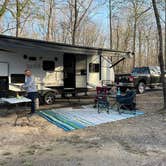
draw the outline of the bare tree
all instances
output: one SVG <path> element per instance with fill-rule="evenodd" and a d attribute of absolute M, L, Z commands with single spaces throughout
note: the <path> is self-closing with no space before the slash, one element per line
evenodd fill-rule
<path fill-rule="evenodd" d="M 113 27 L 114 29 L 113 25 L 114 25 L 113 21 L 114 17 L 119 17 L 118 15 L 118 11 L 121 7 L 121 4 L 124 2 L 121 0 L 107 0 L 109 8 L 109 46 L 111 50 L 113 47 Z"/>
<path fill-rule="evenodd" d="M 151 7 L 147 7 L 146 9 L 144 8 L 145 0 L 128 0 L 129 4 L 131 4 L 131 10 L 132 10 L 134 23 L 133 24 L 133 43 L 132 52 L 134 52 L 135 54 L 136 49 L 136 41 L 137 35 L 136 37 L 137 31 L 137 25 L 140 18 L 147 12 L 151 9 Z M 135 66 L 136 58 L 134 53 L 133 56 L 133 69 Z"/>
<path fill-rule="evenodd" d="M 157 27 L 159 40 L 159 52 L 158 57 L 160 65 L 161 73 L 161 77 L 163 88 L 164 104 L 164 108 L 166 108 L 166 81 L 164 68 L 164 64 L 163 51 L 163 42 L 162 33 L 162 29 L 160 19 L 160 17 L 156 3 L 156 0 L 152 0 L 153 7 L 156 20 Z"/>
<path fill-rule="evenodd" d="M 9 2 L 9 0 L 5 0 L 0 9 L 0 18 L 3 16 L 6 10 L 6 8 Z"/>
<path fill-rule="evenodd" d="M 25 0 L 21 1 L 19 0 L 15 0 L 15 3 L 13 3 L 9 6 L 12 8 L 7 8 L 7 9 L 11 14 L 15 20 L 16 22 L 16 27 L 11 28 L 14 29 L 16 29 L 16 34 L 15 34 L 17 38 L 20 34 L 21 35 L 22 32 L 24 28 L 25 23 L 29 20 L 28 19 L 31 15 L 30 4 L 33 2 L 30 0 Z"/>
<path fill-rule="evenodd" d="M 82 25 L 80 33 L 77 35 L 79 40 L 78 39 L 77 44 L 83 45 L 86 46 L 100 47 L 104 47 L 105 42 L 106 38 L 106 36 L 104 36 L 102 31 L 101 30 L 96 24 L 87 21 L 87 23 L 83 25 Z"/>
<path fill-rule="evenodd" d="M 165 1 L 165 71 L 166 69 L 166 0 Z"/>
<path fill-rule="evenodd" d="M 75 45 L 76 43 L 76 35 L 77 31 L 84 20 L 88 15 L 88 13 L 91 7 L 93 0 L 84 0 L 86 1 L 80 0 L 69 0 L 67 1 L 70 13 L 69 19 L 70 21 L 70 29 L 72 41 L 72 44 Z"/>
<path fill-rule="evenodd" d="M 164 6 L 165 10 L 165 71 L 166 69 L 166 0 L 165 1 L 165 8 Z"/>
<path fill-rule="evenodd" d="M 53 13 L 55 9 L 55 0 L 49 0 L 48 4 L 49 6 L 48 10 L 47 19 L 48 20 L 47 23 L 47 29 L 46 40 L 51 40 L 52 39 L 51 34 L 52 28 L 56 28 L 54 27 L 52 27 L 52 23 L 53 19 L 52 21 L 53 17 Z M 55 22 L 56 20 L 53 21 Z M 53 18 L 55 19 L 55 17 Z"/>

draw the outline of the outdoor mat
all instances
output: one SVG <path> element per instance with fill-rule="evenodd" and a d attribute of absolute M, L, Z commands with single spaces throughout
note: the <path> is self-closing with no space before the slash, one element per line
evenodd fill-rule
<path fill-rule="evenodd" d="M 130 118 L 141 115 L 145 114 L 144 113 L 140 111 L 136 111 L 136 114 L 134 114 L 129 111 L 125 111 L 125 113 L 120 114 L 117 112 L 113 110 L 110 110 L 110 114 L 105 113 L 107 112 L 102 112 L 99 114 L 97 113 L 97 109 L 92 106 L 82 106 L 82 107 L 78 109 L 70 108 L 66 108 L 47 110 L 39 111 L 39 115 L 46 119 L 50 122 L 65 130 L 66 131 L 70 131 L 76 129 L 81 129 L 89 126 L 93 126 L 98 125 L 104 123 L 120 120 Z"/>

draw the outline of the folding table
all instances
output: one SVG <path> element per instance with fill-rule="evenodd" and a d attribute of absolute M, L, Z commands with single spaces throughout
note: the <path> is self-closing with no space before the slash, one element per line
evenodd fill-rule
<path fill-rule="evenodd" d="M 27 108 L 29 102 L 30 104 L 31 102 L 31 100 L 25 97 L 19 96 L 21 97 L 15 98 L 17 97 L 9 98 L 1 98 L 1 101 L 11 105 L 14 105 L 16 110 L 16 117 L 14 125 L 16 126 L 16 125 L 18 118 L 26 117 L 28 121 L 29 123 L 30 121 L 28 115 L 29 112 L 27 110 L 26 111 L 24 106 L 24 108 L 19 104 L 25 104 Z"/>

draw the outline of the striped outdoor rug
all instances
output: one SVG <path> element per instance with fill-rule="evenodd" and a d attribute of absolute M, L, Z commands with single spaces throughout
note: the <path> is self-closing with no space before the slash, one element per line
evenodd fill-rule
<path fill-rule="evenodd" d="M 144 113 L 140 111 L 136 111 L 136 113 L 135 115 L 128 111 L 128 113 L 122 113 L 121 116 L 118 112 L 111 110 L 110 109 L 110 114 L 108 114 L 105 112 L 98 114 L 96 109 L 91 106 L 82 106 L 82 108 L 81 109 L 65 108 L 49 110 L 39 111 L 39 115 L 46 119 L 50 122 L 65 130 L 66 131 L 72 131 L 70 130 L 85 128 L 85 127 L 98 125 L 104 123 L 120 120 L 134 117 L 140 115 L 144 114 Z"/>

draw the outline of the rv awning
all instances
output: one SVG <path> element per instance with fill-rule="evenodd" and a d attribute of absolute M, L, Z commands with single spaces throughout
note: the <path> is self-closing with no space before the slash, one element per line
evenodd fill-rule
<path fill-rule="evenodd" d="M 0 51 L 3 51 L 17 53 L 24 53 L 29 50 L 37 52 L 46 51 L 56 52 L 67 53 L 79 54 L 92 55 L 96 54 L 101 55 L 117 56 L 121 56 L 126 58 L 130 57 L 130 52 L 120 51 L 107 49 L 103 48 L 87 47 L 82 46 L 78 46 L 67 44 L 51 42 L 41 40 L 37 40 L 25 38 L 16 37 L 10 36 L 0 35 Z"/>

